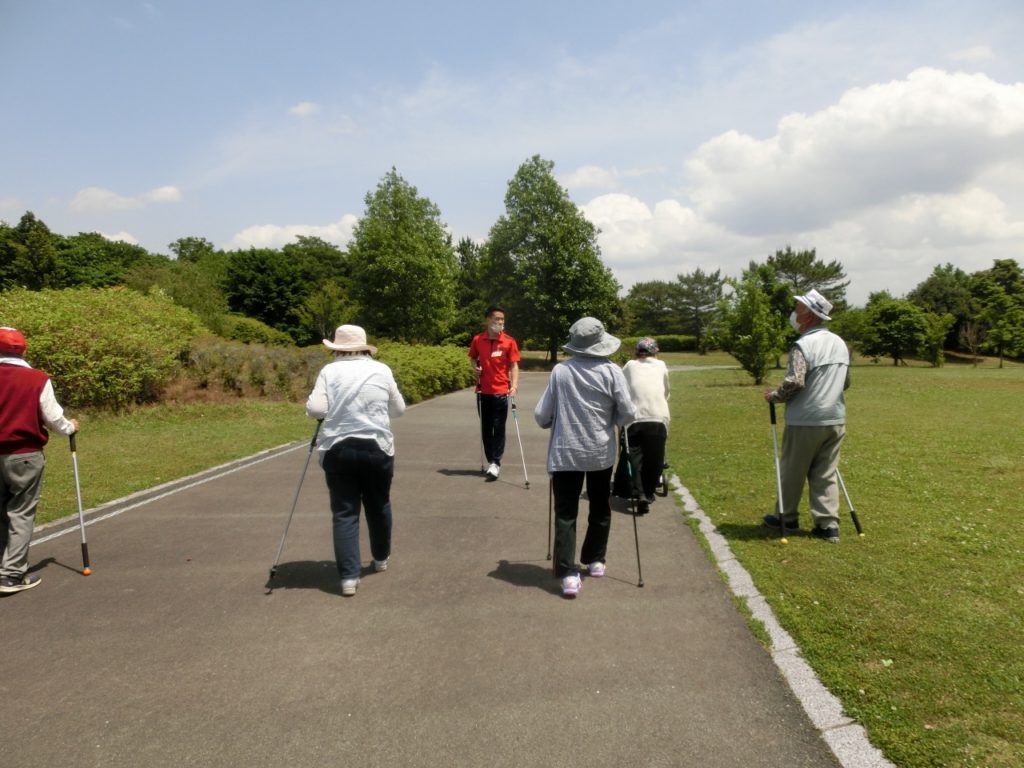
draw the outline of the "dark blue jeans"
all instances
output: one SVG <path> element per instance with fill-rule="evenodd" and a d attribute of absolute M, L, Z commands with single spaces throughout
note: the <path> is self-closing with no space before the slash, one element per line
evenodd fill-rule
<path fill-rule="evenodd" d="M 509 399 L 507 395 L 491 395 L 478 393 L 481 425 L 481 435 L 483 443 L 485 456 L 488 463 L 494 463 L 500 466 L 505 447 L 505 432 L 508 410 Z"/>
<path fill-rule="evenodd" d="M 374 560 L 383 560 L 390 556 L 391 548 L 392 512 L 390 501 L 390 490 L 394 468 L 394 458 L 384 453 L 373 439 L 348 438 L 331 447 L 324 457 L 323 466 L 330 497 L 335 555 L 339 574 L 342 579 L 359 578 L 361 571 L 359 540 L 359 519 L 361 503 L 365 509 L 371 554 Z"/>
<path fill-rule="evenodd" d="M 589 509 L 587 530 L 580 554 L 580 561 L 584 566 L 594 562 L 605 562 L 611 522 L 610 491 L 612 468 L 588 472 L 555 472 L 551 474 L 555 524 L 554 563 L 554 575 L 559 578 L 577 572 L 575 561 L 576 533 L 580 496 L 585 480 L 589 502 Z"/>

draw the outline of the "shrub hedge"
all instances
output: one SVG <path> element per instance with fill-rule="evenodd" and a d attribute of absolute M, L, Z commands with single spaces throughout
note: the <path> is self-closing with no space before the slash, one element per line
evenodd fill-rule
<path fill-rule="evenodd" d="M 18 327 L 27 337 L 26 361 L 50 375 L 59 401 L 66 407 L 94 406 L 118 410 L 132 404 L 155 401 L 165 386 L 180 373 L 192 339 L 206 330 L 193 313 L 176 305 L 167 297 L 157 293 L 145 295 L 129 289 L 115 287 L 99 289 L 81 288 L 56 291 L 31 291 L 15 289 L 0 294 L 0 324 Z"/>

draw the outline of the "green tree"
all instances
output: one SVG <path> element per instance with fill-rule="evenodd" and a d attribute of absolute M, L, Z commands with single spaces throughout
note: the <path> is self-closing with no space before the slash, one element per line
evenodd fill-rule
<path fill-rule="evenodd" d="M 229 254 L 224 284 L 224 291 L 231 310 L 259 320 L 298 339 L 302 334 L 299 325 L 298 310 L 305 297 L 304 285 L 298 268 L 282 253 L 276 250 L 251 248 L 244 251 L 234 251 Z"/>
<path fill-rule="evenodd" d="M 726 282 L 733 288 L 733 295 L 722 302 L 722 331 L 721 342 L 724 348 L 738 360 L 743 368 L 754 378 L 755 384 L 763 384 L 768 368 L 781 353 L 785 342 L 785 334 L 778 319 L 777 313 L 773 311 L 769 297 L 755 274 L 749 274 L 742 280 L 730 280 Z"/>
<path fill-rule="evenodd" d="M 217 250 L 212 242 L 202 237 L 189 236 L 176 239 L 168 247 L 178 261 L 197 263 L 213 255 Z"/>
<path fill-rule="evenodd" d="M 9 229 L 0 240 L 0 289 L 23 287 L 30 290 L 66 287 L 66 271 L 58 258 L 58 248 L 61 238 L 51 233 L 48 227 L 31 212 L 26 212 L 15 227 Z"/>
<path fill-rule="evenodd" d="M 905 364 L 905 359 L 919 353 L 928 344 L 930 325 L 925 312 L 919 306 L 905 299 L 894 299 L 884 293 L 875 295 L 875 300 L 868 303 L 861 347 L 864 354 L 874 357 L 890 357 L 895 365 Z"/>
<path fill-rule="evenodd" d="M 441 220 L 439 208 L 427 198 L 423 197 L 392 168 L 382 179 L 376 190 L 365 195 L 366 211 L 355 228 L 349 250 L 353 296 L 359 307 L 360 317 L 369 332 L 401 341 L 433 343 L 444 337 L 454 317 L 456 263 L 450 236 Z"/>
<path fill-rule="evenodd" d="M 849 284 L 843 266 L 836 260 L 826 263 L 817 257 L 816 249 L 793 251 L 788 244 L 784 250 L 777 250 L 774 255 L 768 258 L 767 264 L 774 272 L 779 281 L 788 286 L 793 295 L 801 295 L 812 289 L 817 290 L 831 302 L 838 311 L 846 307 L 845 291 Z"/>
<path fill-rule="evenodd" d="M 655 335 L 683 333 L 682 312 L 682 292 L 679 284 L 661 280 L 637 282 L 629 290 L 624 300 L 631 319 L 630 332 L 636 335 L 648 334 Z"/>
<path fill-rule="evenodd" d="M 286 244 L 281 250 L 295 265 L 312 292 L 320 289 L 323 283 L 330 281 L 339 289 L 347 294 L 350 281 L 349 267 L 346 253 L 338 246 L 317 237 L 299 235 L 294 243 Z"/>
<path fill-rule="evenodd" d="M 617 295 L 619 286 L 601 260 L 596 227 L 585 218 L 553 176 L 553 163 L 536 155 L 521 165 L 509 183 L 505 197 L 505 212 L 491 229 L 487 248 L 489 265 L 493 275 L 503 277 L 502 302 L 511 311 L 511 319 L 528 337 L 542 342 L 553 360 L 572 323 L 584 315 L 596 316 L 611 329 L 622 319 Z"/>
<path fill-rule="evenodd" d="M 948 263 L 943 266 L 936 266 L 931 275 L 907 294 L 906 298 L 926 311 L 939 316 L 949 314 L 955 319 L 944 341 L 944 347 L 950 349 L 956 347 L 964 328 L 974 315 L 973 300 L 971 289 L 971 277 L 964 271 Z"/>
<path fill-rule="evenodd" d="M 999 366 L 1003 367 L 1003 358 L 1019 356 L 1024 350 L 1024 281 L 1018 281 L 1006 262 L 997 261 L 995 269 L 977 273 L 972 279 L 972 292 L 979 308 L 977 318 L 984 330 L 979 348 L 999 356 Z"/>
<path fill-rule="evenodd" d="M 97 233 L 81 233 L 74 236 L 62 238 L 59 244 L 59 259 L 63 266 L 66 286 L 105 287 L 124 283 L 129 272 L 135 265 L 159 263 L 163 258 L 151 255 L 144 247 L 120 241 L 111 241 Z"/>
<path fill-rule="evenodd" d="M 677 279 L 681 295 L 680 306 L 683 317 L 682 331 L 696 337 L 698 350 L 702 355 L 707 353 L 711 336 L 708 331 L 715 326 L 716 317 L 723 297 L 724 280 L 721 276 L 721 271 L 717 270 L 713 273 L 706 273 L 699 268 L 690 273 L 678 275 Z"/>
<path fill-rule="evenodd" d="M 336 328 L 355 313 L 354 307 L 340 287 L 329 279 L 308 295 L 299 309 L 299 316 L 306 341 L 315 343 L 323 339 L 332 339 Z"/>
<path fill-rule="evenodd" d="M 455 249 L 457 264 L 456 291 L 456 312 L 452 327 L 451 341 L 466 347 L 474 334 L 479 332 L 486 308 L 495 301 L 482 246 L 467 238 L 461 238 Z M 515 328 L 514 319 L 510 330 Z"/>
<path fill-rule="evenodd" d="M 149 293 L 155 290 L 169 297 L 174 303 L 195 313 L 207 328 L 216 334 L 223 335 L 226 329 L 225 318 L 229 310 L 227 299 L 219 281 L 211 277 L 201 262 L 180 259 L 175 261 L 157 257 L 136 264 L 126 272 L 124 281 L 125 285 L 141 293 Z"/>

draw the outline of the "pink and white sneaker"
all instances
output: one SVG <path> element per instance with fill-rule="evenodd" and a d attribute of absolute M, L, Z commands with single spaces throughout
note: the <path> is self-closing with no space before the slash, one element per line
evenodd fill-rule
<path fill-rule="evenodd" d="M 563 577 L 561 585 L 563 596 L 567 598 L 575 598 L 582 588 L 582 582 L 579 574 L 574 574 Z"/>
<path fill-rule="evenodd" d="M 590 577 L 603 577 L 606 572 L 606 565 L 602 562 L 595 561 L 588 565 L 588 572 Z"/>

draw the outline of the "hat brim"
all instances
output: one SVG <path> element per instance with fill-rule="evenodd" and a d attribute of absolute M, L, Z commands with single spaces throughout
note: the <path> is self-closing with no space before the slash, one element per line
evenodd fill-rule
<path fill-rule="evenodd" d="M 334 351 L 349 352 L 361 352 L 365 351 L 375 355 L 378 350 L 375 346 L 367 344 L 354 344 L 350 345 L 342 344 L 337 344 L 326 339 L 322 342 L 327 348 Z"/>
<path fill-rule="evenodd" d="M 575 347 L 570 343 L 563 345 L 562 349 L 567 351 L 573 354 L 601 358 L 608 357 L 616 352 L 621 347 L 621 341 L 619 338 L 606 334 L 601 340 L 596 343 L 585 348 L 581 348 Z"/>
<path fill-rule="evenodd" d="M 816 310 L 807 302 L 803 296 L 795 296 L 794 298 L 802 304 L 809 310 L 818 317 L 823 320 L 830 321 L 831 317 Z"/>

